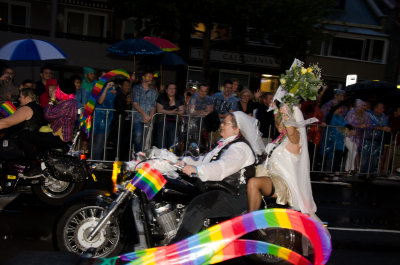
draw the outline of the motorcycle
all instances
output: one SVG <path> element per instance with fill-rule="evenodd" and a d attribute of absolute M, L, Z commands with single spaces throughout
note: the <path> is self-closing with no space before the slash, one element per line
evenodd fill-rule
<path fill-rule="evenodd" d="M 13 192 L 20 186 L 30 186 L 34 194 L 43 202 L 50 205 L 61 205 L 69 196 L 82 190 L 88 177 L 94 177 L 88 164 L 85 155 L 78 152 L 73 151 L 76 143 L 79 138 L 80 132 L 77 132 L 73 140 L 73 144 L 69 150 L 54 148 L 39 157 L 38 161 L 40 164 L 40 173 L 34 176 L 27 176 L 26 172 L 30 168 L 24 157 L 23 151 L 18 148 L 13 138 L 2 139 L 2 152 L 0 168 L 0 194 L 7 194 Z"/>
<path fill-rule="evenodd" d="M 129 186 L 141 163 L 157 161 L 158 158 L 145 158 L 132 167 L 126 163 L 114 162 L 113 179 L 120 184 L 116 186 L 116 193 L 93 191 L 86 191 L 80 194 L 63 209 L 55 228 L 56 241 L 58 249 L 81 255 L 89 253 L 92 258 L 114 256 L 129 251 L 136 251 L 154 247 L 167 245 L 174 238 L 185 213 L 185 209 L 191 200 L 203 191 L 200 182 L 179 172 L 174 173 L 162 166 L 163 170 L 156 166 L 163 175 L 167 182 L 152 200 L 148 200 L 147 196 L 139 189 L 132 190 Z M 276 228 L 269 228 L 254 232 L 248 236 L 255 239 L 277 244 L 294 250 L 302 247 L 302 237 L 291 230 Z M 270 255 L 257 254 L 250 257 L 255 263 L 263 263 L 278 264 L 283 261 Z M 209 227 L 234 216 L 204 220 L 204 229 Z M 185 164 L 181 161 L 161 160 L 177 169 L 182 169 Z"/>

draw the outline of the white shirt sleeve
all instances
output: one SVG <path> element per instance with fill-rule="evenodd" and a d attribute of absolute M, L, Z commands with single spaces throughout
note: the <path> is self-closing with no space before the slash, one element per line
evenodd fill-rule
<path fill-rule="evenodd" d="M 229 176 L 237 172 L 241 169 L 254 163 L 255 159 L 252 151 L 246 143 L 242 142 L 238 142 L 233 144 L 226 149 L 218 160 L 202 164 L 197 167 L 198 173 L 198 177 L 203 181 L 220 181 Z"/>

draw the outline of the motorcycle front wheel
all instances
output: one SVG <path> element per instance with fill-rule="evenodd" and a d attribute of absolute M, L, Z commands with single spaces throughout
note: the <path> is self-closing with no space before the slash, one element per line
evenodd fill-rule
<path fill-rule="evenodd" d="M 95 227 L 105 213 L 106 211 L 106 207 L 101 205 L 93 205 L 86 203 L 78 203 L 80 204 L 73 205 L 63 214 L 58 223 L 56 229 L 57 244 L 59 249 L 62 251 L 68 251 L 80 255 L 90 248 L 96 249 L 94 257 L 105 257 L 118 255 L 122 251 L 124 244 L 123 245 L 122 229 L 120 223 L 116 218 L 112 217 L 93 239 L 89 240 L 88 235 Z"/>
<path fill-rule="evenodd" d="M 81 191 L 85 183 L 83 182 L 75 183 L 58 180 L 50 176 L 47 176 L 39 183 L 31 186 L 33 193 L 43 202 L 47 204 L 57 206 L 62 205 L 67 198 L 71 195 L 80 191 Z"/>

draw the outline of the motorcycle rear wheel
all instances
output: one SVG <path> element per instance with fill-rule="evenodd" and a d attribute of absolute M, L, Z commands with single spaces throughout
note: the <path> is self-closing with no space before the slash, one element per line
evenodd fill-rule
<path fill-rule="evenodd" d="M 43 202 L 50 205 L 58 206 L 62 205 L 69 196 L 82 190 L 85 183 L 84 182 L 76 183 L 61 181 L 49 176 L 43 180 L 39 183 L 31 186 L 33 193 Z"/>
<path fill-rule="evenodd" d="M 94 256 L 96 258 L 114 256 L 120 254 L 124 246 L 124 240 L 122 227 L 117 219 L 113 217 L 110 220 L 98 233 L 92 240 L 88 240 L 88 235 L 94 228 L 106 211 L 106 207 L 104 205 L 100 205 L 85 203 L 80 203 L 71 206 L 62 216 L 59 221 L 56 228 L 57 245 L 60 250 L 74 253 L 80 255 L 91 247 L 96 249 Z"/>
<path fill-rule="evenodd" d="M 304 251 L 303 248 L 311 246 L 308 244 L 304 244 L 303 239 L 301 234 L 295 231 L 290 229 L 280 228 L 268 228 L 255 231 L 249 235 L 251 239 L 262 241 L 275 244 L 287 248 L 296 252 L 300 254 L 309 253 L 305 257 L 312 261 L 313 259 L 312 250 L 308 249 Z M 255 254 L 247 257 L 255 264 L 266 264 L 283 265 L 288 263 L 280 258 L 273 255 L 265 254 Z"/>

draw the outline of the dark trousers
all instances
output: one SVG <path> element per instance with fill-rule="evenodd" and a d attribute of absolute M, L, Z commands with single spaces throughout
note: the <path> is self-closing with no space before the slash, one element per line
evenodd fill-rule
<path fill-rule="evenodd" d="M 56 136 L 51 133 L 47 133 L 35 132 L 23 131 L 19 136 L 19 142 L 21 147 L 24 151 L 25 155 L 27 159 L 32 160 L 36 158 L 38 152 L 44 152 L 52 148 L 68 148 L 68 144 L 62 141 L 60 137 Z"/>
<path fill-rule="evenodd" d="M 221 190 L 214 190 L 202 194 L 193 199 L 187 207 L 182 223 L 178 230 L 173 242 L 177 242 L 200 231 L 206 218 L 214 218 L 229 217 L 229 218 L 243 214 L 244 212 L 248 210 L 248 203 L 246 185 L 242 185 L 240 191 L 240 195 L 233 195 Z"/>

